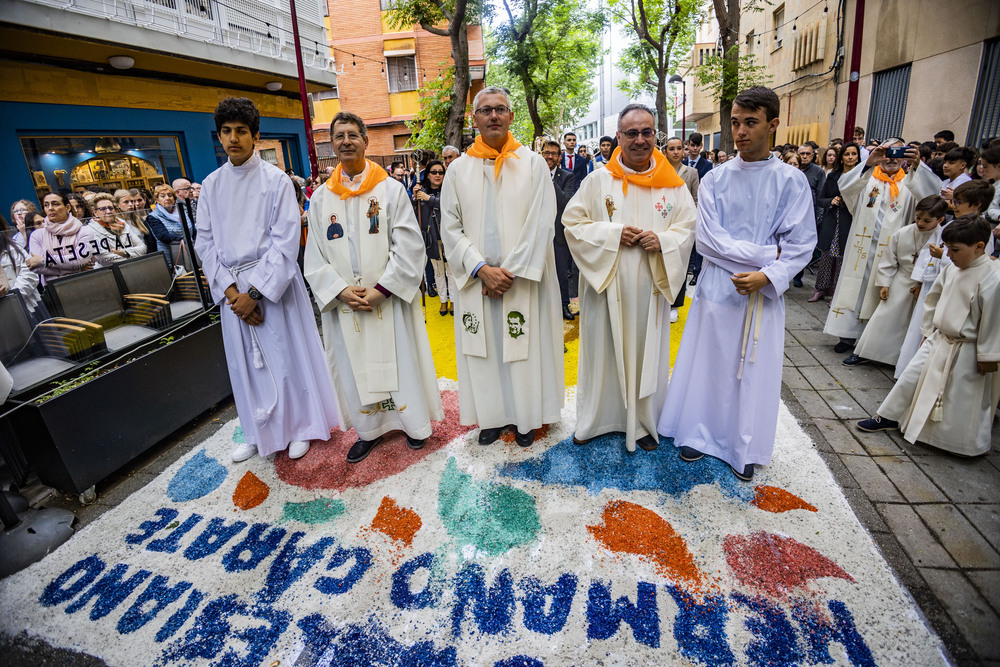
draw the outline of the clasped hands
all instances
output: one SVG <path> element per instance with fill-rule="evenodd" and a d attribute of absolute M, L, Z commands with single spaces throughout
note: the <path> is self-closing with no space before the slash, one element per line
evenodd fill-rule
<path fill-rule="evenodd" d="M 480 279 L 482 283 L 482 294 L 490 298 L 495 299 L 501 298 L 512 286 L 515 276 L 508 270 L 501 267 L 495 267 L 487 265 L 483 265 L 476 274 L 476 277 Z"/>
<path fill-rule="evenodd" d="M 622 230 L 621 239 L 621 243 L 627 246 L 639 247 L 648 252 L 661 252 L 661 248 L 658 236 L 653 230 L 643 230 L 633 226 L 625 225 Z"/>
<path fill-rule="evenodd" d="M 337 298 L 355 311 L 371 312 L 375 306 L 385 300 L 385 295 L 374 287 L 348 286 L 339 294 Z"/>
<path fill-rule="evenodd" d="M 226 290 L 225 295 L 227 302 L 234 314 L 249 325 L 256 326 L 263 323 L 264 319 L 261 307 L 258 302 L 246 293 L 240 293 L 234 284 Z"/>
<path fill-rule="evenodd" d="M 742 295 L 749 295 L 762 289 L 771 282 L 768 276 L 760 271 L 735 273 L 730 278 L 736 288 L 737 292 Z M 776 259 L 780 259 L 781 251 L 780 246 L 777 250 Z"/>

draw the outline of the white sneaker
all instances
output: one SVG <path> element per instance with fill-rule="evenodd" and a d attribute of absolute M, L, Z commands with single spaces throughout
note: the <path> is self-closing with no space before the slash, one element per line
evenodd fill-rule
<path fill-rule="evenodd" d="M 244 442 L 232 450 L 231 457 L 233 462 L 238 463 L 250 459 L 258 453 L 256 445 Z"/>
<path fill-rule="evenodd" d="M 287 452 L 290 459 L 298 459 L 304 456 L 309 451 L 310 445 L 308 441 L 294 441 L 289 444 Z"/>
<path fill-rule="evenodd" d="M 679 313 L 677 309 L 673 308 L 671 308 L 670 313 L 670 323 L 675 323 L 677 322 L 679 317 Z"/>

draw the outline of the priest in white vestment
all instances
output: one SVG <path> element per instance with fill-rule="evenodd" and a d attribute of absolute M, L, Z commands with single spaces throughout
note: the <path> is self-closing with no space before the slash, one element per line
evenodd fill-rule
<path fill-rule="evenodd" d="M 867 160 L 842 176 L 838 183 L 842 201 L 853 217 L 841 270 L 824 329 L 825 333 L 841 338 L 835 349 L 839 353 L 848 351 L 862 332 L 880 300 L 875 278 L 877 267 L 892 234 L 913 220 L 913 213 L 916 202 L 939 191 L 941 182 L 919 158 L 916 148 L 908 147 L 905 160 L 910 165 L 909 174 L 903 168 L 904 158 L 888 158 L 885 149 L 904 145 L 897 139 L 892 139 L 872 151 Z"/>
<path fill-rule="evenodd" d="M 694 461 L 706 454 L 724 460 L 741 480 L 751 480 L 755 465 L 770 463 L 779 408 L 784 334 L 784 294 L 793 276 L 809 262 L 817 239 L 812 193 L 803 172 L 770 155 L 769 138 L 779 124 L 779 100 L 774 92 L 761 86 L 742 91 L 733 102 L 731 123 L 739 155 L 707 173 L 701 181 L 696 226 L 696 248 L 706 260 L 690 308 L 658 428 L 660 434 L 673 439 L 684 461 Z"/>
<path fill-rule="evenodd" d="M 624 432 L 626 449 L 635 452 L 636 444 L 648 451 L 658 448 L 657 426 L 666 393 L 670 356 L 670 306 L 685 283 L 688 261 L 694 240 L 695 206 L 685 182 L 655 145 L 655 114 L 642 104 L 629 104 L 619 115 L 617 136 L 620 143 L 605 167 L 588 176 L 563 213 L 567 242 L 580 271 L 580 343 L 575 441 L 580 444 L 609 432 Z"/>
<path fill-rule="evenodd" d="M 331 140 L 340 162 L 331 177 L 312 195 L 308 217 L 309 231 L 303 268 L 321 312 L 328 363 L 341 401 L 342 429 L 355 428 L 359 438 L 348 453 L 347 460 L 354 464 L 364 459 L 388 431 L 403 430 L 409 448 L 421 449 L 432 432 L 432 421 L 443 420 L 443 411 L 426 328 L 418 296 L 425 263 L 425 248 L 421 232 L 405 189 L 380 166 L 364 158 L 369 138 L 362 118 L 342 111 L 331 122 Z"/>
<path fill-rule="evenodd" d="M 287 448 L 290 458 L 299 458 L 308 451 L 310 440 L 328 440 L 332 428 L 338 425 L 337 402 L 325 364 L 312 306 L 297 264 L 300 232 L 300 216 L 292 182 L 280 169 L 260 159 L 253 149 L 259 134 L 259 112 L 248 98 L 227 98 L 220 103 L 214 113 L 219 139 L 230 160 L 203 180 L 195 245 L 215 303 L 220 304 L 222 332 L 235 402 L 245 441 L 232 450 L 233 461 L 243 461 L 258 453 L 265 456 Z"/>
<path fill-rule="evenodd" d="M 441 195 L 442 241 L 459 290 L 456 306 L 456 342 L 461 424 L 480 426 L 479 443 L 487 446 L 498 439 L 504 426 L 514 425 L 517 445 L 528 446 L 533 442 L 536 428 L 559 421 L 564 399 L 563 327 L 553 245 L 556 204 L 548 167 L 543 158 L 519 144 L 508 131 L 513 118 L 508 95 L 500 88 L 486 87 L 474 99 L 474 121 L 480 133 L 470 150 L 451 164 L 446 173 Z"/>

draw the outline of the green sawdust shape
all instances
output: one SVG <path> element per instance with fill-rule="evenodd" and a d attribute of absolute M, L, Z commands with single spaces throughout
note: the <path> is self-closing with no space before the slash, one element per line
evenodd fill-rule
<path fill-rule="evenodd" d="M 534 541 L 541 527 L 533 496 L 519 489 L 486 481 L 474 481 L 471 475 L 460 472 L 454 458 L 450 458 L 439 483 L 438 504 L 438 513 L 448 533 L 462 546 L 470 544 L 491 555 L 499 555 L 516 546 Z"/>
<path fill-rule="evenodd" d="M 245 435 L 241 426 L 237 425 L 235 428 L 233 435 L 233 442 L 238 444 L 242 444 L 246 442 Z"/>
<path fill-rule="evenodd" d="M 293 520 L 309 524 L 319 524 L 333 521 L 346 511 L 346 506 L 344 502 L 337 499 L 319 498 L 311 501 L 296 503 L 286 502 L 283 507 L 283 521 Z"/>

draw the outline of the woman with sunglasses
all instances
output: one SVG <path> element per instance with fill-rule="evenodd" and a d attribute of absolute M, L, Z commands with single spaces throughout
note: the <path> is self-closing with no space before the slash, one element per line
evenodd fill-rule
<path fill-rule="evenodd" d="M 441 302 L 439 313 L 442 317 L 455 311 L 451 301 L 457 293 L 454 279 L 448 267 L 442 250 L 440 230 L 440 194 L 445 172 L 445 166 L 441 160 L 431 160 L 424 169 L 422 181 L 413 186 L 413 201 L 424 238 L 427 255 L 431 262 L 435 276 L 435 282 Z"/>
<path fill-rule="evenodd" d="M 146 246 L 141 233 L 126 220 L 118 216 L 113 196 L 100 192 L 91 202 L 95 215 L 88 224 L 98 244 L 99 252 L 103 253 L 96 260 L 97 266 L 105 266 L 129 257 L 135 257 L 145 254 Z"/>

